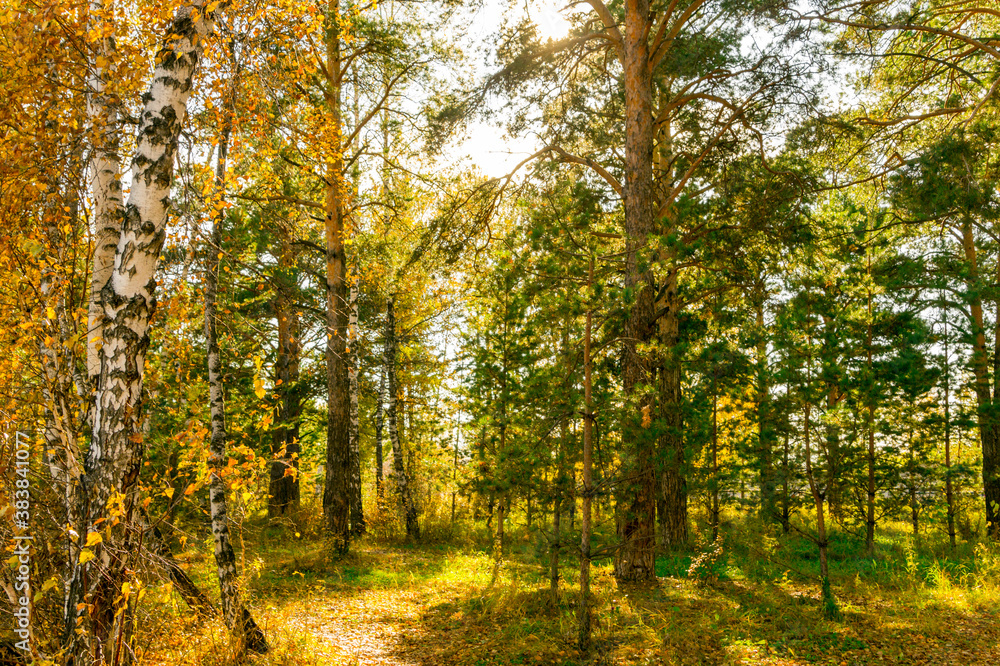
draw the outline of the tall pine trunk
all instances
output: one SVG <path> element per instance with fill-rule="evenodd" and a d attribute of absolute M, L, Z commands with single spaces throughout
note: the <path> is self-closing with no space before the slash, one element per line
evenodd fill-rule
<path fill-rule="evenodd" d="M 578 639 L 580 651 L 585 655 L 589 653 L 591 645 L 590 578 L 590 566 L 591 550 L 590 546 L 593 488 L 593 425 L 591 340 L 592 332 L 592 307 L 589 303 L 586 315 L 584 337 L 584 428 L 582 466 L 583 479 L 580 560 L 580 594 L 577 614 L 578 624 Z M 591 256 L 588 274 L 588 287 L 593 287 L 594 263 Z"/>
<path fill-rule="evenodd" d="M 278 325 L 278 341 L 275 365 L 276 389 L 280 396 L 276 417 L 277 423 L 272 432 L 272 452 L 274 457 L 270 465 L 268 513 L 270 517 L 283 516 L 298 509 L 300 498 L 300 486 L 298 474 L 300 398 L 299 379 L 300 351 L 298 314 L 293 295 L 295 261 L 288 229 L 280 225 L 279 271 L 274 309 Z"/>
<path fill-rule="evenodd" d="M 875 506 L 876 494 L 875 471 L 876 454 L 874 426 L 874 406 L 870 401 L 868 406 L 867 421 L 868 436 L 867 441 L 867 454 L 866 513 L 866 553 L 870 558 L 875 552 L 875 531 L 876 525 Z"/>
<path fill-rule="evenodd" d="M 876 458 L 875 437 L 875 397 L 873 392 L 867 398 L 867 475 L 866 498 L 866 552 L 869 557 L 873 557 L 875 550 L 875 533 L 876 525 L 875 506 L 876 494 L 875 471 Z M 873 342 L 873 332 L 872 291 L 870 287 L 867 292 L 867 309 L 868 313 L 866 339 L 866 367 L 870 381 L 869 391 L 874 391 L 874 372 L 872 346 Z M 871 260 L 869 252 L 868 263 L 869 278 L 871 269 Z"/>
<path fill-rule="evenodd" d="M 907 462 L 908 482 L 907 487 L 909 499 L 908 503 L 910 508 L 911 518 L 911 526 L 914 537 L 919 536 L 919 504 L 917 498 L 916 473 L 916 466 L 912 428 L 911 428 L 908 434 L 907 457 Z"/>
<path fill-rule="evenodd" d="M 563 414 L 560 423 L 560 431 L 556 462 L 557 466 L 552 486 L 552 539 L 550 543 L 550 600 L 553 608 L 558 607 L 558 603 L 560 552 L 562 547 L 561 520 L 563 501 L 563 495 L 566 490 L 566 474 L 565 465 L 567 450 L 567 425 L 568 414 Z M 564 354 L 566 345 L 565 336 L 564 337 Z"/>
<path fill-rule="evenodd" d="M 509 492 L 504 490 L 497 490 L 497 497 L 492 549 L 493 553 L 493 565 L 491 581 L 491 585 L 498 580 L 503 562 L 505 558 L 505 521 L 507 516 L 509 504 Z M 504 451 L 506 447 L 506 425 L 501 421 L 499 451 Z"/>
<path fill-rule="evenodd" d="M 842 435 L 840 426 L 835 417 L 827 422 L 825 429 L 826 449 L 826 502 L 831 516 L 842 518 L 842 491 L 840 482 L 842 450 Z M 832 380 L 827 387 L 826 409 L 828 414 L 832 414 L 839 403 L 842 396 L 837 385 Z M 828 329 L 832 324 L 832 318 L 823 317 Z"/>
<path fill-rule="evenodd" d="M 719 474 L 718 449 L 718 407 L 717 380 L 713 377 L 712 388 L 712 425 L 711 444 L 712 472 L 710 482 L 711 497 L 710 520 L 713 542 L 717 539 L 720 519 Z"/>
<path fill-rule="evenodd" d="M 790 532 L 791 503 L 792 499 L 790 492 L 790 480 L 791 474 L 790 459 L 790 433 L 786 430 L 783 443 L 782 456 L 782 496 L 781 519 L 782 528 L 785 535 Z"/>
<path fill-rule="evenodd" d="M 454 531 L 456 515 L 457 495 L 458 485 L 457 476 L 459 465 L 459 449 L 461 426 L 461 411 L 459 411 L 455 430 L 453 452 L 452 484 L 451 501 L 450 530 Z"/>
<path fill-rule="evenodd" d="M 620 581 L 648 581 L 654 579 L 655 506 L 656 502 L 655 451 L 648 426 L 652 408 L 650 396 L 638 388 L 650 384 L 650 365 L 647 352 L 641 348 L 651 340 L 654 294 L 645 256 L 648 236 L 653 231 L 654 205 L 652 158 L 654 136 L 648 38 L 650 19 L 649 0 L 625 0 L 622 55 L 625 93 L 625 181 L 623 189 L 626 241 L 625 268 L 625 287 L 636 295 L 626 318 L 623 355 L 623 386 L 628 403 L 622 430 L 629 444 L 625 462 L 625 478 L 619 492 L 616 520 L 619 545 L 614 558 L 615 577 Z"/>
<path fill-rule="evenodd" d="M 1000 451 L 1000 425 L 994 412 L 994 404 L 997 393 L 996 389 L 991 393 L 989 374 L 990 370 L 989 364 L 990 352 L 986 345 L 985 326 L 979 280 L 978 259 L 971 219 L 965 218 L 962 223 L 962 238 L 967 270 L 966 279 L 969 296 L 969 314 L 972 322 L 973 352 L 971 360 L 974 377 L 974 390 L 977 401 L 977 418 L 983 457 L 982 473 L 987 530 L 991 537 L 1000 538 L 1000 479 L 997 474 Z M 994 367 L 994 385 L 1000 380 L 1000 375 Z M 1000 335 L 1000 319 L 996 330 Z"/>
<path fill-rule="evenodd" d="M 658 381 L 658 386 L 661 427 L 659 458 L 663 461 L 659 482 L 659 499 L 657 510 L 659 519 L 661 544 L 668 549 L 682 548 L 687 543 L 687 507 L 688 501 L 685 471 L 681 377 L 681 366 L 676 350 L 679 339 L 679 315 L 680 303 L 677 294 L 677 271 L 671 270 L 668 276 L 667 287 L 662 302 L 663 313 L 659 321 L 659 336 L 662 347 Z"/>
<path fill-rule="evenodd" d="M 574 467 L 570 471 L 568 505 L 569 503 L 569 517 L 570 521 L 569 530 L 571 532 L 575 531 L 576 527 L 576 506 L 577 502 L 576 489 L 576 471 Z"/>
<path fill-rule="evenodd" d="M 760 518 L 771 524 L 778 515 L 775 496 L 776 490 L 774 463 L 774 437 L 768 376 L 767 342 L 764 315 L 765 292 L 762 285 L 754 302 L 758 338 L 756 342 L 756 387 L 758 452 L 760 467 L 759 485 L 760 489 Z"/>
<path fill-rule="evenodd" d="M 558 607 L 560 572 L 559 574 L 561 541 L 562 537 L 561 532 L 561 508 L 562 500 L 559 494 L 560 490 L 557 485 L 557 494 L 553 497 L 552 520 L 552 540 L 550 544 L 550 561 L 549 565 L 550 593 L 550 601 L 553 608 Z"/>
<path fill-rule="evenodd" d="M 346 553 L 349 546 L 350 503 L 349 498 L 350 452 L 350 406 L 346 348 L 347 338 L 345 230 L 344 226 L 344 169 L 342 149 L 341 84 L 342 72 L 340 32 L 342 28 L 338 1 L 332 0 L 329 5 L 326 47 L 327 102 L 332 145 L 327 147 L 325 199 L 326 269 L 326 335 L 327 427 L 325 482 L 323 500 L 324 522 L 331 549 L 340 554 Z"/>
<path fill-rule="evenodd" d="M 944 355 L 943 360 L 944 370 L 943 374 L 944 390 L 944 410 L 945 484 L 947 511 L 947 527 L 950 546 L 953 551 L 956 547 L 955 514 L 954 489 L 952 475 L 951 443 L 950 366 L 948 321 L 946 308 L 942 296 L 942 311 L 944 327 Z"/>

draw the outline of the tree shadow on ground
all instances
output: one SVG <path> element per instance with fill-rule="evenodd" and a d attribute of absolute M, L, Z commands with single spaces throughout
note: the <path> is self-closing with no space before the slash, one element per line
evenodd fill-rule
<path fill-rule="evenodd" d="M 1000 664 L 1000 631 L 993 613 L 937 609 L 932 613 L 907 606 L 896 594 L 863 600 L 841 593 L 842 621 L 824 620 L 817 582 L 723 580 L 701 585 L 683 578 L 663 577 L 656 586 L 618 589 L 605 570 L 595 575 L 594 649 L 588 661 L 576 649 L 576 591 L 571 568 L 567 568 L 558 605 L 553 605 L 536 563 L 516 562 L 507 567 L 514 576 L 491 587 L 457 586 L 427 606 L 417 623 L 391 650 L 401 662 L 421 665 L 590 664 L 672 664 L 693 665 L 726 664 Z"/>

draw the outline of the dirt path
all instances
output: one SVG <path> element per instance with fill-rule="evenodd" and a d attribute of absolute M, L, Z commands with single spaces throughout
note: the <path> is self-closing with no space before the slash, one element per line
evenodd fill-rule
<path fill-rule="evenodd" d="M 329 601 L 313 609 L 311 614 L 304 618 L 304 628 L 312 633 L 317 643 L 328 648 L 331 663 L 355 664 L 359 666 L 418 666 L 419 662 L 410 653 L 407 638 L 413 639 L 419 631 L 419 619 L 426 598 L 418 591 L 383 589 L 365 591 L 339 600 Z"/>

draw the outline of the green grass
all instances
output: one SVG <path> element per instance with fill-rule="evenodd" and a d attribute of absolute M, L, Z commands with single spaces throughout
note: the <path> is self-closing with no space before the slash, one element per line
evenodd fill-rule
<path fill-rule="evenodd" d="M 799 534 L 786 535 L 734 515 L 709 572 L 691 576 L 693 562 L 708 544 L 685 552 L 661 554 L 656 560 L 657 586 L 618 590 L 607 559 L 595 564 L 592 578 L 595 610 L 594 649 L 587 660 L 576 651 L 577 560 L 570 549 L 564 554 L 559 599 L 554 605 L 548 589 L 547 556 L 534 533 L 511 528 L 509 556 L 495 581 L 485 540 L 463 540 L 462 547 L 440 542 L 425 546 L 362 539 L 345 558 L 331 559 L 313 535 L 295 538 L 272 527 L 248 525 L 244 533 L 248 557 L 247 589 L 257 620 L 265 626 L 275 650 L 254 662 L 261 664 L 417 664 L 421 665 L 594 664 L 899 664 L 996 663 L 1000 641 L 1000 548 L 982 543 L 964 543 L 953 553 L 933 534 L 914 541 L 904 525 L 881 525 L 875 558 L 863 557 L 864 545 L 856 536 L 839 530 L 830 536 L 831 587 L 841 613 L 839 620 L 824 619 L 816 544 Z M 168 641 L 149 640 L 148 664 L 223 664 L 228 637 L 219 623 L 199 623 L 190 618 L 176 596 L 152 589 L 147 605 L 151 628 L 174 626 Z M 212 558 L 196 547 L 183 554 L 207 590 L 212 584 Z"/>

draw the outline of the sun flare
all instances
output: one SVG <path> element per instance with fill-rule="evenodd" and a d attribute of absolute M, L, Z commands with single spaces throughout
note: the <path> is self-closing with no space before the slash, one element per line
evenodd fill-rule
<path fill-rule="evenodd" d="M 560 11 L 561 2 L 546 2 L 534 2 L 529 9 L 530 17 L 537 27 L 539 36 L 543 39 L 560 39 L 568 34 L 570 27 L 570 23 Z"/>

